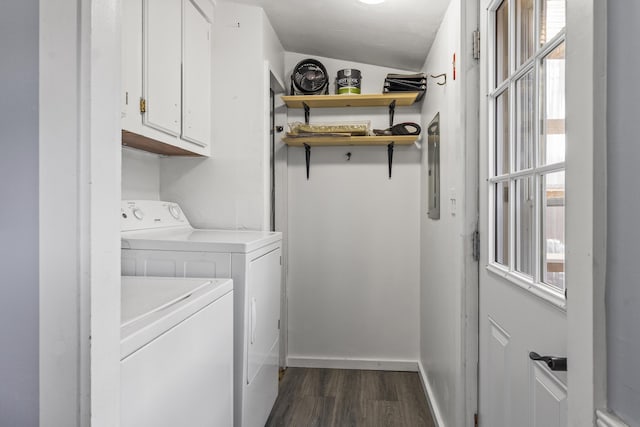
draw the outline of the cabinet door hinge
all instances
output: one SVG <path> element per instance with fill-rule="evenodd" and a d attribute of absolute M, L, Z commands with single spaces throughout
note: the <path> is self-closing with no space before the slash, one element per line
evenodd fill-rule
<path fill-rule="evenodd" d="M 479 60 L 480 58 L 480 32 L 479 30 L 475 30 L 472 34 L 472 41 L 473 59 Z"/>
<path fill-rule="evenodd" d="M 475 261 L 479 261 L 480 255 L 480 238 L 479 231 L 477 230 L 473 232 L 472 243 L 472 252 L 473 260 Z"/>
<path fill-rule="evenodd" d="M 143 98 L 141 98 L 140 101 L 140 113 L 145 113 L 146 111 L 146 100 Z"/>
<path fill-rule="evenodd" d="M 278 319 L 278 331 L 280 328 L 280 319 Z"/>

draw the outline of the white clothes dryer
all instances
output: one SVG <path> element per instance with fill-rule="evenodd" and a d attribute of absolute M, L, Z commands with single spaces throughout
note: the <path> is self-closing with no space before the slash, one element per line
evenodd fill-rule
<path fill-rule="evenodd" d="M 234 424 L 237 427 L 264 427 L 278 393 L 279 332 L 282 235 L 277 232 L 193 229 L 178 204 L 161 201 L 123 201 L 121 206 L 122 240 L 122 275 L 142 276 L 199 277 L 232 277 L 234 284 Z"/>
<path fill-rule="evenodd" d="M 120 425 L 124 427 L 229 426 L 233 425 L 233 287 L 231 279 L 197 279 L 142 277 L 123 277 L 121 287 L 121 408 Z"/>

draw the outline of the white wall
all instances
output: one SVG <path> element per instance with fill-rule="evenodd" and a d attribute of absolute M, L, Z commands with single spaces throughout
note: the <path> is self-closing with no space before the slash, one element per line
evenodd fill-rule
<path fill-rule="evenodd" d="M 0 289 L 0 340 L 2 348 L 0 352 L 0 425 L 38 426 L 39 392 L 39 375 L 38 371 L 39 337 L 39 287 L 38 283 L 39 267 L 39 214 L 38 185 L 39 171 L 38 120 L 39 84 L 38 71 L 39 1 L 30 1 L 3 4 L 0 16 L 0 54 L 3 59 L 0 69 L 0 78 L 3 83 L 0 90 L 0 136 L 2 151 L 0 158 L 0 194 L 6 207 L 0 215 L 0 268 L 3 273 Z"/>
<path fill-rule="evenodd" d="M 465 318 L 467 297 L 473 305 L 473 295 L 467 295 L 467 284 L 474 279 L 470 263 L 471 235 L 475 225 L 475 189 L 472 185 L 474 175 L 477 171 L 474 166 L 474 151 L 467 148 L 465 140 L 477 140 L 477 134 L 467 136 L 465 119 L 467 106 L 464 100 L 465 85 L 472 84 L 472 59 L 464 55 L 466 51 L 461 42 L 464 14 L 461 0 L 453 0 L 448 8 L 424 66 L 426 72 L 432 74 L 448 73 L 446 87 L 430 83 L 422 111 L 424 129 L 436 114 L 440 112 L 440 170 L 441 212 L 439 221 L 427 218 L 427 151 L 423 150 L 421 177 L 422 187 L 420 212 L 421 234 L 421 275 L 420 320 L 421 362 L 434 411 L 442 426 L 472 425 L 465 412 L 465 379 L 475 372 L 475 366 L 466 367 L 467 341 L 477 334 L 477 328 L 467 336 Z M 455 52 L 457 57 L 457 79 L 453 81 L 452 58 Z M 473 365 L 472 353 L 468 362 Z"/>
<path fill-rule="evenodd" d="M 419 244 L 420 151 L 414 146 L 395 148 L 392 180 L 388 179 L 386 146 L 378 147 L 312 147 L 310 180 L 306 180 L 304 148 L 288 148 L 288 191 L 289 243 L 288 298 L 289 365 L 404 369 L 415 365 L 418 358 Z M 375 128 L 388 128 L 388 111 L 384 108 L 357 109 L 311 109 L 311 122 L 357 120 L 371 120 Z M 325 58 L 316 58 L 325 65 L 332 80 L 339 69 L 350 67 L 361 69 L 363 76 L 362 93 L 380 93 L 386 73 L 401 71 Z M 408 121 L 419 122 L 419 105 L 409 108 L 397 108 L 395 122 Z M 289 74 L 297 62 L 309 56 L 303 54 L 286 53 L 285 69 Z M 304 121 L 302 110 L 288 110 L 289 121 Z M 346 160 L 346 152 L 352 152 L 351 161 Z"/>
<path fill-rule="evenodd" d="M 608 384 L 608 406 L 633 427 L 640 426 L 640 370 L 637 365 L 640 358 L 640 292 L 637 259 L 640 230 L 637 223 L 640 212 L 640 200 L 638 196 L 636 171 L 640 155 L 640 146 L 637 142 L 640 129 L 638 102 L 640 92 L 634 72 L 640 68 L 640 60 L 635 52 L 640 38 L 640 29 L 637 24 L 640 19 L 640 5 L 636 2 L 608 2 L 608 54 L 607 79 L 608 93 L 607 97 L 608 161 L 608 215 L 607 300 Z"/>
<path fill-rule="evenodd" d="M 159 200 L 160 196 L 160 157 L 155 154 L 133 149 L 122 147 L 122 200 L 134 199 L 149 200 Z"/>
<path fill-rule="evenodd" d="M 283 58 L 283 50 L 261 8 L 219 1 L 214 13 L 213 118 L 212 157 L 208 159 L 176 158 L 161 158 L 160 198 L 180 203 L 193 224 L 199 227 L 241 229 L 269 229 L 269 193 L 265 181 L 269 171 L 268 152 L 265 143 L 269 125 L 264 109 L 267 104 L 264 100 L 269 94 L 268 79 L 263 78 L 265 60 L 274 65 L 274 72 L 279 72 Z"/>

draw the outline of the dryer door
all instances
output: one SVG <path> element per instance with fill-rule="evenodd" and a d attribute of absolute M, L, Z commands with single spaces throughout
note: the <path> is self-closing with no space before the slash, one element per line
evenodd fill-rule
<path fill-rule="evenodd" d="M 281 249 L 277 249 L 250 261 L 248 266 L 247 287 L 248 296 L 247 317 L 248 323 L 246 339 L 248 352 L 247 363 L 247 384 L 251 383 L 265 363 L 270 364 L 270 354 L 279 336 L 278 324 L 280 312 L 280 293 L 281 267 L 280 263 Z"/>

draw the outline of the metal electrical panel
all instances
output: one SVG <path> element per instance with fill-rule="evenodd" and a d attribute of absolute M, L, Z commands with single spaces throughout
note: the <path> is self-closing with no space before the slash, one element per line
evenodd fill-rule
<path fill-rule="evenodd" d="M 437 113 L 434 118 L 428 126 L 428 149 L 427 154 L 428 178 L 428 217 L 432 219 L 440 219 L 440 138 L 439 113 Z"/>

